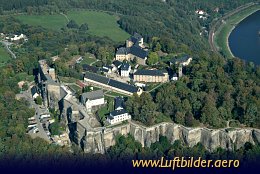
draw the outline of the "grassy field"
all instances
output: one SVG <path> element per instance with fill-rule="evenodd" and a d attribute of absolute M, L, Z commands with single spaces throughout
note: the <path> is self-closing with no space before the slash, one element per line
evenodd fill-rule
<path fill-rule="evenodd" d="M 236 25 L 240 22 L 245 18 L 258 10 L 260 10 L 260 6 L 252 6 L 254 7 L 249 7 L 249 8 L 237 13 L 226 20 L 225 23 L 222 24 L 216 32 L 214 41 L 220 51 L 222 52 L 225 57 L 229 58 L 234 57 L 231 52 L 228 43 L 228 38 L 230 34 Z"/>
<path fill-rule="evenodd" d="M 26 24 L 34 26 L 41 26 L 48 29 L 59 30 L 63 27 L 65 27 L 67 23 L 67 21 L 65 17 L 59 14 L 55 14 L 57 15 L 21 15 L 16 17 L 17 19 Z"/>
<path fill-rule="evenodd" d="M 96 61 L 97 60 L 92 58 L 86 57 L 84 57 L 84 58 L 81 62 L 80 64 L 83 65 L 84 64 L 88 64 L 88 65 Z"/>
<path fill-rule="evenodd" d="M 119 97 L 117 96 L 130 97 L 128 96 L 120 93 L 112 92 L 114 91 L 109 91 L 105 93 L 105 95 L 110 96 Z"/>
<path fill-rule="evenodd" d="M 107 105 L 98 110 L 98 114 L 101 120 L 105 121 L 106 116 L 109 115 L 110 112 L 114 110 L 114 106 L 112 101 L 114 100 L 112 99 L 113 100 L 109 100 L 111 101 L 107 100 L 107 103 L 108 101 Z"/>
<path fill-rule="evenodd" d="M 60 76 L 59 78 L 61 82 L 62 81 L 64 83 L 75 83 L 80 79 L 78 79 L 71 77 L 64 77 Z"/>
<path fill-rule="evenodd" d="M 116 19 L 116 17 L 103 12 L 91 11 L 79 11 L 75 12 L 69 12 L 67 16 L 68 16 L 69 19 L 73 19 L 74 20 L 79 24 L 87 23 L 89 27 L 89 32 L 94 35 L 101 36 L 106 36 L 116 41 L 123 41 L 129 37 L 129 34 L 122 30 L 118 25 Z"/>
<path fill-rule="evenodd" d="M 69 20 L 74 20 L 76 21 L 78 25 L 80 25 L 84 23 L 87 23 L 89 27 L 89 31 L 88 32 L 93 35 L 104 37 L 108 37 L 115 41 L 123 41 L 129 37 L 128 33 L 124 31 L 118 26 L 116 16 L 113 16 L 108 14 L 104 12 L 101 12 L 86 10 L 82 11 L 74 11 L 68 12 L 67 16 Z M 35 26 L 41 26 L 46 28 L 55 30 L 59 30 L 63 27 L 65 27 L 68 21 L 67 21 L 66 17 L 60 14 L 55 14 L 57 15 L 22 15 L 15 17 L 19 20 L 24 23 Z"/>
<path fill-rule="evenodd" d="M 74 90 L 76 92 L 81 92 L 82 90 L 80 87 L 74 84 L 70 85 L 67 85 Z"/>
<path fill-rule="evenodd" d="M 5 65 L 6 62 L 11 59 L 10 55 L 8 53 L 2 45 L 0 42 L 0 67 Z"/>

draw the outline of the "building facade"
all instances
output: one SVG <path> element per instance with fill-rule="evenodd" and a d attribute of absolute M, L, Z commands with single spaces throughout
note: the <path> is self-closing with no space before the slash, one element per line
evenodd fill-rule
<path fill-rule="evenodd" d="M 83 104 L 86 108 L 89 112 L 90 111 L 95 107 L 101 106 L 105 104 L 105 102 L 103 90 L 96 90 L 98 91 L 94 91 L 85 93 L 82 94 L 82 100 L 81 100 Z"/>
<path fill-rule="evenodd" d="M 139 95 L 141 95 L 143 91 L 142 90 L 142 89 L 125 83 L 108 78 L 94 73 L 88 72 L 86 72 L 84 78 L 84 82 L 88 84 L 96 86 L 101 87 L 108 90 L 118 92 L 124 94 L 132 96 L 135 92 L 136 93 Z"/>
<path fill-rule="evenodd" d="M 120 109 L 122 110 L 116 110 L 110 113 L 110 114 L 107 119 L 108 123 L 111 124 L 117 124 L 123 122 L 121 121 L 129 120 L 131 119 L 131 115 L 127 113 L 125 109 Z"/>
<path fill-rule="evenodd" d="M 126 62 L 125 64 L 124 62 L 120 68 L 120 75 L 123 77 L 129 77 L 129 74 L 131 70 L 131 68 L 130 64 Z"/>
<path fill-rule="evenodd" d="M 31 89 L 32 98 L 35 99 L 39 96 L 41 96 L 39 94 L 36 86 L 33 86 Z"/>
<path fill-rule="evenodd" d="M 169 81 L 169 76 L 167 72 L 163 72 L 159 70 L 139 70 L 134 73 L 134 81 L 141 82 L 150 82 L 163 83 Z"/>
<path fill-rule="evenodd" d="M 129 38 L 126 42 L 126 47 L 122 47 L 117 50 L 116 53 L 115 60 L 122 61 L 126 60 L 128 61 L 136 59 L 137 63 L 142 65 L 146 65 L 147 55 L 148 57 L 148 51 L 144 49 L 143 37 L 137 33 L 134 34 L 134 35 Z"/>
<path fill-rule="evenodd" d="M 188 55 L 184 55 L 184 56 L 177 58 L 179 57 L 176 57 L 169 61 L 170 62 L 170 66 L 174 65 L 187 66 L 191 63 L 192 59 L 193 58 Z"/>

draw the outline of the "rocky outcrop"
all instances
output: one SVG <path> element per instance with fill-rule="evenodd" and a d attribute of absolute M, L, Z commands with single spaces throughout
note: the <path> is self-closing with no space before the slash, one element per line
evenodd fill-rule
<path fill-rule="evenodd" d="M 180 125 L 172 123 L 163 123 L 149 127 L 147 127 L 131 122 L 130 123 L 112 128 L 97 128 L 90 131 L 86 130 L 82 130 L 76 129 L 74 133 L 79 138 L 77 142 L 80 142 L 80 146 L 84 149 L 85 152 L 98 153 L 105 153 L 106 149 L 111 146 L 115 145 L 115 137 L 120 134 L 123 135 L 131 134 L 132 136 L 144 146 L 149 146 L 153 143 L 160 140 L 159 139 L 160 136 L 166 136 L 170 141 L 172 143 L 177 140 L 181 141 L 188 146 L 191 147 L 199 143 L 205 146 L 206 150 L 212 151 L 217 148 L 220 147 L 224 149 L 232 150 L 240 148 L 247 142 L 249 142 L 253 144 L 260 143 L 260 129 L 253 129 L 249 128 L 245 129 L 234 128 L 222 129 L 194 128 L 190 128 Z"/>

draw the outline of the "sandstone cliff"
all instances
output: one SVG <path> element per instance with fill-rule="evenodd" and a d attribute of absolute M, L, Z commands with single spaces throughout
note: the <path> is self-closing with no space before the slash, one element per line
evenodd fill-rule
<path fill-rule="evenodd" d="M 115 145 L 115 139 L 116 135 L 120 134 L 125 135 L 129 133 L 138 141 L 144 146 L 149 146 L 153 143 L 159 140 L 160 135 L 165 136 L 173 143 L 175 140 L 179 140 L 191 147 L 199 143 L 205 146 L 207 150 L 211 151 L 219 147 L 225 149 L 232 150 L 237 149 L 243 146 L 247 142 L 251 142 L 251 144 L 260 143 L 260 129 L 237 129 L 233 128 L 225 129 L 221 129 L 195 128 L 188 128 L 181 125 L 176 124 L 172 123 L 162 123 L 149 127 L 142 126 L 131 122 L 130 123 L 112 128 L 98 128 L 91 130 L 82 129 L 82 127 L 77 126 L 72 134 L 74 140 L 83 148 L 85 152 L 98 153 L 105 153 L 106 149 L 111 146 Z"/>

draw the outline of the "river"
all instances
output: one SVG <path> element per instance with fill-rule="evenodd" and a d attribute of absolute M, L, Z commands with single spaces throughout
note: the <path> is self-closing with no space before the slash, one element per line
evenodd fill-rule
<path fill-rule="evenodd" d="M 231 51 L 235 57 L 238 57 L 245 60 L 249 62 L 254 62 L 255 64 L 260 65 L 260 14 L 260 10 L 259 10 L 246 18 L 239 23 L 231 33 L 229 37 L 229 46 Z"/>

